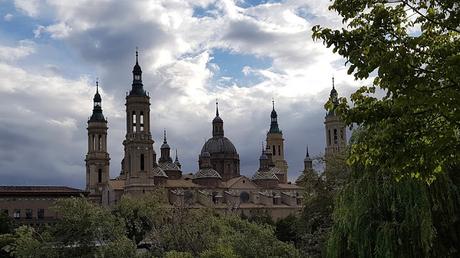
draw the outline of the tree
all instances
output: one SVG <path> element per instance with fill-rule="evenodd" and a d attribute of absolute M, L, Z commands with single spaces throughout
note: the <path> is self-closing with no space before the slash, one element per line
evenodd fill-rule
<path fill-rule="evenodd" d="M 153 192 L 137 197 L 124 194 L 118 204 L 114 207 L 113 214 L 124 221 L 128 238 L 133 240 L 138 245 L 146 236 L 150 232 L 162 226 L 166 221 L 168 211 L 165 207 L 165 203 L 163 199 L 163 189 L 160 188 Z"/>
<path fill-rule="evenodd" d="M 363 86 L 351 96 L 354 106 L 348 106 L 345 98 L 341 99 L 337 110 L 348 125 L 356 124 L 367 129 L 366 138 L 352 146 L 348 162 L 352 164 L 362 164 L 368 169 L 377 166 L 385 167 L 392 176 L 398 179 L 405 177 L 419 178 L 431 183 L 436 176 L 452 168 L 458 168 L 460 163 L 460 80 L 460 8 L 457 0 L 390 0 L 386 1 L 364 0 L 335 0 L 330 8 L 340 14 L 347 27 L 340 30 L 334 30 L 317 26 L 313 27 L 313 37 L 324 41 L 326 45 L 344 57 L 349 65 L 348 73 L 353 75 L 357 80 L 375 76 L 372 87 Z M 386 94 L 381 98 L 374 94 L 378 88 Z M 327 107 L 333 107 L 330 102 Z"/>
<path fill-rule="evenodd" d="M 348 181 L 339 193 L 334 204 L 333 225 L 327 244 L 328 257 L 456 257 L 460 254 L 457 246 L 460 239 L 460 222 L 457 215 L 460 211 L 460 182 L 456 171 L 450 170 L 442 174 L 430 185 L 422 181 L 407 177 L 396 181 L 384 167 L 376 167 L 369 169 L 362 165 L 352 167 L 352 174 Z M 354 132 L 351 143 L 361 141 L 361 137 L 366 138 L 368 131 L 360 129 Z"/>

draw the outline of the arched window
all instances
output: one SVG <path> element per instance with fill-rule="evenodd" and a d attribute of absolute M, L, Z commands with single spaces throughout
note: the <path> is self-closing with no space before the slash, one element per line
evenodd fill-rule
<path fill-rule="evenodd" d="M 248 193 L 244 191 L 240 193 L 240 202 L 243 203 L 248 203 L 250 198 L 250 197 L 249 193 Z"/>
<path fill-rule="evenodd" d="M 274 144 L 272 147 L 273 156 L 277 155 L 276 154 L 276 149 Z"/>
<path fill-rule="evenodd" d="M 331 145 L 331 131 L 329 128 L 328 133 L 328 145 Z"/>
<path fill-rule="evenodd" d="M 134 110 L 132 113 L 132 131 L 135 132 L 136 132 L 136 121 L 137 123 L 136 119 L 136 115 Z"/>
<path fill-rule="evenodd" d="M 278 155 L 281 156 L 281 148 L 279 144 L 278 147 Z"/>
<path fill-rule="evenodd" d="M 98 150 L 102 150 L 102 136 L 100 135 L 98 135 Z"/>
<path fill-rule="evenodd" d="M 143 171 L 144 171 L 144 154 L 141 154 L 140 157 L 140 170 Z"/>
<path fill-rule="evenodd" d="M 341 140 L 344 140 L 344 129 L 341 129 L 340 132 Z"/>
<path fill-rule="evenodd" d="M 102 181 L 102 169 L 98 169 L 98 183 L 101 183 Z"/>
<path fill-rule="evenodd" d="M 337 142 L 338 138 L 337 133 L 337 129 L 334 129 L 334 144 L 337 144 L 338 140 Z"/>
<path fill-rule="evenodd" d="M 142 111 L 140 113 L 140 120 L 139 118 L 140 122 L 139 120 L 140 126 L 140 130 L 141 132 L 144 131 L 144 115 Z"/>
<path fill-rule="evenodd" d="M 92 146 L 92 150 L 96 150 L 97 145 L 96 140 L 96 139 L 95 135 L 92 135 L 92 144 L 93 142 Z"/>

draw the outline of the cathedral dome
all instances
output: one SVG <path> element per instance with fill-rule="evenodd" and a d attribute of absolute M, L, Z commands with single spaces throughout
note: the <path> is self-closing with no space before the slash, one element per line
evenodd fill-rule
<path fill-rule="evenodd" d="M 193 178 L 195 179 L 202 178 L 216 178 L 221 179 L 221 177 L 217 171 L 211 168 L 202 168 L 195 174 Z"/>
<path fill-rule="evenodd" d="M 204 144 L 202 148 L 201 153 L 208 152 L 211 154 L 217 154 L 221 153 L 228 154 L 237 154 L 237 150 L 233 144 L 228 138 L 224 137 L 212 137 Z"/>

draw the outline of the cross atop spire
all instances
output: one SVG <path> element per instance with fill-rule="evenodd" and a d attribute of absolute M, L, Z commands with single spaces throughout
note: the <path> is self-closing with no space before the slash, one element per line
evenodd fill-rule
<path fill-rule="evenodd" d="M 97 89 L 96 93 L 98 93 L 98 77 L 96 77 L 96 85 Z"/>
<path fill-rule="evenodd" d="M 218 105 L 218 101 L 216 98 L 216 115 L 218 118 L 219 114 Z"/>
<path fill-rule="evenodd" d="M 136 45 L 136 63 L 138 63 L 138 48 Z"/>
<path fill-rule="evenodd" d="M 164 139 L 163 143 L 167 144 L 165 143 L 167 143 L 166 133 L 166 129 L 164 129 Z"/>
<path fill-rule="evenodd" d="M 332 83 L 333 89 L 335 89 L 334 76 L 332 78 Z"/>
<path fill-rule="evenodd" d="M 275 110 L 274 105 L 275 105 L 274 102 L 275 104 L 274 98 L 272 98 L 272 102 L 273 110 Z"/>

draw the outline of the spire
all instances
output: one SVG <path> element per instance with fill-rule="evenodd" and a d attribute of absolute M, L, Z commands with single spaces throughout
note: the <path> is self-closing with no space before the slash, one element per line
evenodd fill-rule
<path fill-rule="evenodd" d="M 304 161 L 308 163 L 311 163 L 312 158 L 311 160 L 309 153 L 308 144 L 306 147 L 306 155 Z"/>
<path fill-rule="evenodd" d="M 224 136 L 223 121 L 221 117 L 220 119 L 218 107 L 218 102 L 216 98 L 216 116 L 213 120 L 212 122 L 213 130 L 213 137 L 220 137 Z"/>
<path fill-rule="evenodd" d="M 309 154 L 308 144 L 307 143 L 306 150 L 306 157 L 310 157 Z"/>
<path fill-rule="evenodd" d="M 339 105 L 337 89 L 336 91 L 335 86 L 335 81 L 333 76 L 332 79 L 332 88 L 330 94 L 330 100 L 333 104 L 333 107 L 330 111 L 329 109 L 328 115 L 333 115 L 335 114 L 335 110 L 338 105 Z"/>
<path fill-rule="evenodd" d="M 102 100 L 101 96 L 98 91 L 98 79 L 96 79 L 96 92 L 93 98 L 93 112 L 89 121 L 90 122 L 106 122 L 102 112 L 102 105 L 101 107 Z"/>
<path fill-rule="evenodd" d="M 166 130 L 164 130 L 164 138 L 163 143 L 160 148 L 161 154 L 160 152 L 160 156 L 159 163 L 169 162 L 172 163 L 172 160 L 170 156 L 170 147 L 167 142 L 166 134 Z"/>
<path fill-rule="evenodd" d="M 175 151 L 175 159 L 174 164 L 179 167 L 180 170 L 181 167 L 181 163 L 179 162 L 177 148 Z"/>
<path fill-rule="evenodd" d="M 166 133 L 166 129 L 164 129 L 164 139 L 163 143 L 166 144 L 167 142 Z"/>
<path fill-rule="evenodd" d="M 270 117 L 271 117 L 271 121 L 269 133 L 282 133 L 279 128 L 277 120 L 277 113 L 275 109 L 275 102 L 273 98 L 272 101 L 272 109 Z"/>
<path fill-rule="evenodd" d="M 139 57 L 138 49 L 136 46 L 136 62 L 132 72 L 133 74 L 133 79 L 132 88 L 129 95 L 132 96 L 132 95 L 139 96 L 146 96 L 146 93 L 144 89 L 143 90 L 142 75 L 142 70 L 140 66 L 138 61 Z"/>

